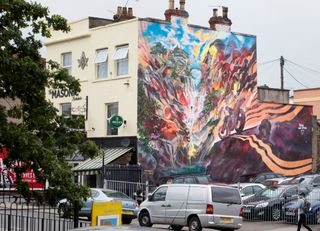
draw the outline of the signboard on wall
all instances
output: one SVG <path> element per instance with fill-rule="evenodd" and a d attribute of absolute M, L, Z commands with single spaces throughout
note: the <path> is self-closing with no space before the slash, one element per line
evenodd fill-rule
<path fill-rule="evenodd" d="M 24 164 L 22 163 L 16 163 L 12 166 L 6 166 L 4 162 L 6 162 L 4 160 L 8 157 L 6 148 L 2 148 L 1 150 L 0 148 L 0 188 L 3 189 L 15 189 L 15 186 L 16 174 L 14 171 L 14 167 L 21 166 Z M 22 174 L 22 178 L 24 182 L 28 183 L 30 189 L 43 189 L 44 185 L 37 182 L 36 177 L 33 171 L 32 170 L 28 170 Z"/>

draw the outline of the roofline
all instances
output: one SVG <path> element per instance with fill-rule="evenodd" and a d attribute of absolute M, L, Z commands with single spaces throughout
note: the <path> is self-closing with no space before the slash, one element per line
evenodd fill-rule
<path fill-rule="evenodd" d="M 317 88 L 312 88 L 302 89 L 292 90 L 295 92 L 303 91 L 314 90 L 320 90 L 320 87 L 315 87 Z"/>

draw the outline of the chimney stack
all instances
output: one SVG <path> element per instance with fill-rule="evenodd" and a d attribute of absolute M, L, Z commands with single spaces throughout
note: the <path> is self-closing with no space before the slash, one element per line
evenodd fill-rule
<path fill-rule="evenodd" d="M 174 0 L 169 0 L 169 9 L 166 10 L 164 14 L 167 22 L 171 22 L 171 17 L 174 16 L 186 18 L 190 17 L 189 16 L 188 12 L 185 10 L 185 6 L 186 2 L 185 0 L 180 0 L 180 9 L 178 8 L 174 9 Z"/>
<path fill-rule="evenodd" d="M 213 16 L 209 19 L 210 29 L 214 30 L 225 31 L 230 31 L 231 25 L 232 25 L 232 21 L 228 18 L 228 7 L 222 7 L 222 16 L 219 16 L 218 13 L 218 9 L 213 9 Z"/>
<path fill-rule="evenodd" d="M 135 16 L 133 16 L 133 10 L 130 6 L 130 8 L 124 7 L 119 6 L 118 8 L 117 6 L 117 14 L 113 16 L 115 22 L 123 21 L 128 20 L 135 18 Z"/>

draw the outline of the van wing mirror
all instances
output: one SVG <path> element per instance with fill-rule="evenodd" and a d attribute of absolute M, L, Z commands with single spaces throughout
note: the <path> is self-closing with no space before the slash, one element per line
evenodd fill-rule
<path fill-rule="evenodd" d="M 151 193 L 149 193 L 148 196 L 148 201 L 152 201 L 153 198 Z"/>

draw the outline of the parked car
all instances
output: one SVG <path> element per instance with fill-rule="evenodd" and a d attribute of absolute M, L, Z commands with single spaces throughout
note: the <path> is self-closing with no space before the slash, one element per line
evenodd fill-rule
<path fill-rule="evenodd" d="M 280 177 L 282 178 L 277 178 L 269 179 L 265 180 L 262 184 L 266 185 L 264 186 L 269 186 L 283 184 L 288 184 L 288 182 L 289 182 L 294 178 L 292 177 Z"/>
<path fill-rule="evenodd" d="M 96 188 L 91 188 L 91 197 L 87 199 L 84 203 L 83 207 L 79 210 L 79 216 L 89 217 L 87 218 L 91 220 L 92 204 L 94 202 L 106 202 L 116 200 L 122 202 L 122 222 L 125 224 L 130 224 L 133 218 L 137 218 L 137 214 L 139 209 L 139 206 L 137 202 L 125 194 L 121 192 L 113 190 L 104 189 Z M 61 217 L 65 216 L 66 209 L 69 207 L 67 199 L 62 199 L 58 204 L 58 212 Z"/>
<path fill-rule="evenodd" d="M 262 184 L 250 183 L 242 183 L 238 184 L 230 184 L 229 186 L 234 188 L 238 188 L 240 191 L 240 193 L 242 200 L 245 200 L 257 193 L 259 192 L 266 187 Z"/>
<path fill-rule="evenodd" d="M 150 227 L 154 224 L 169 224 L 173 230 L 181 230 L 184 226 L 188 226 L 190 231 L 200 231 L 204 228 L 212 228 L 228 230 L 233 230 L 241 228 L 242 224 L 242 219 L 241 215 L 242 211 L 241 204 L 241 199 L 239 190 L 231 187 L 207 185 L 195 184 L 168 184 L 166 185 L 162 185 L 155 190 L 153 194 L 148 196 L 148 199 L 141 204 L 138 216 L 140 226 Z"/>
<path fill-rule="evenodd" d="M 302 175 L 295 178 L 288 182 L 288 184 L 298 184 L 310 187 L 320 187 L 320 175 L 318 174 L 312 174 L 308 175 Z"/>
<path fill-rule="evenodd" d="M 285 177 L 281 174 L 270 172 L 266 173 L 252 174 L 241 175 L 238 180 L 235 181 L 235 183 L 239 183 L 237 182 L 244 183 L 261 183 L 268 179 L 270 179 L 283 177 Z"/>
<path fill-rule="evenodd" d="M 306 200 L 310 202 L 310 209 L 307 215 L 307 222 L 311 224 L 320 224 L 320 188 L 315 188 L 306 196 Z M 298 214 L 296 210 L 298 207 L 298 200 L 293 200 L 293 201 L 286 203 L 283 207 L 283 211 L 284 217 L 287 222 L 297 223 L 298 221 Z"/>
<path fill-rule="evenodd" d="M 309 189 L 306 187 L 295 185 L 277 185 L 279 186 L 268 187 L 259 192 L 253 196 L 244 201 L 243 202 L 243 217 L 247 219 L 272 220 L 277 221 L 282 218 L 282 208 L 283 204 L 293 200 L 297 199 L 300 192 L 308 193 Z"/>

